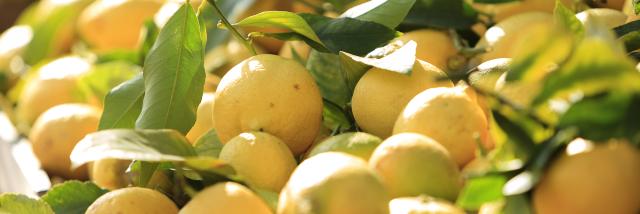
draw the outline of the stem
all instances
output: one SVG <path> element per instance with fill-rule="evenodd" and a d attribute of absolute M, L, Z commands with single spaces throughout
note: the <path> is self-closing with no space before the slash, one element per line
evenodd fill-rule
<path fill-rule="evenodd" d="M 211 5 L 213 6 L 214 10 L 226 28 L 231 31 L 232 35 L 246 47 L 253 55 L 257 55 L 257 53 L 255 49 L 251 44 L 251 40 L 247 37 L 244 36 L 235 28 L 233 26 L 227 19 L 223 14 L 222 12 L 216 3 L 215 0 L 208 0 Z"/>

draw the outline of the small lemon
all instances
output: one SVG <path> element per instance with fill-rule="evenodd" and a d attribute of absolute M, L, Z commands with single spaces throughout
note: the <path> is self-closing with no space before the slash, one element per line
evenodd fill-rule
<path fill-rule="evenodd" d="M 272 213 L 266 203 L 251 190 L 239 184 L 232 182 L 222 182 L 206 188 L 198 193 L 180 210 L 179 214 L 204 214 L 213 213 L 236 214 L 268 214 Z"/>
<path fill-rule="evenodd" d="M 178 209 L 171 199 L 159 192 L 151 189 L 138 187 L 129 187 L 112 191 L 101 196 L 88 207 L 86 214 L 102 214 L 125 213 L 144 213 L 167 214 L 178 214 Z"/>

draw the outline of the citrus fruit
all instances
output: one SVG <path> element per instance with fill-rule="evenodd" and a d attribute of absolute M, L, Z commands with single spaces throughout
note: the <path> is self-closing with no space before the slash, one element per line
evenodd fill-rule
<path fill-rule="evenodd" d="M 101 110 L 89 105 L 79 104 L 63 104 L 51 108 L 45 112 L 38 118 L 29 134 L 29 138 L 35 155 L 40 161 L 42 168 L 47 171 L 50 175 L 57 175 L 65 178 L 82 179 L 86 179 L 87 175 L 86 167 L 82 167 L 72 171 L 69 156 L 77 143 L 86 135 L 97 130 L 101 114 Z"/>
<path fill-rule="evenodd" d="M 460 209 L 449 202 L 448 201 L 422 195 L 417 197 L 405 197 L 393 199 L 389 204 L 390 210 L 390 214 L 465 214 L 464 210 Z"/>
<path fill-rule="evenodd" d="M 535 26 L 540 25 L 553 25 L 553 16 L 547 13 L 537 12 L 527 12 L 529 13 L 524 13 L 513 16 L 498 23 L 487 30 L 481 40 L 477 43 L 476 47 L 488 48 L 488 52 L 485 53 L 478 56 L 482 62 L 498 58 L 509 58 L 513 57 L 512 50 L 514 46 L 524 35 L 528 35 L 528 31 L 521 26 L 527 26 L 527 30 Z"/>
<path fill-rule="evenodd" d="M 523 13 L 534 12 L 542 12 L 552 14 L 555 8 L 555 1 L 551 0 L 523 0 L 521 1 L 515 1 L 507 3 L 493 4 L 489 4 L 473 3 L 474 8 L 485 13 L 493 14 L 494 21 L 499 22 L 509 18 Z M 574 2 L 573 0 L 561 0 L 562 3 L 569 8 L 573 8 Z"/>
<path fill-rule="evenodd" d="M 395 124 L 393 133 L 414 132 L 419 133 L 431 138 L 445 147 L 449 152 L 460 168 L 475 157 L 478 143 L 483 145 L 485 149 L 490 149 L 494 147 L 488 137 L 488 124 L 482 109 L 465 93 L 464 88 L 432 88 L 424 91 L 414 97 L 405 108 L 398 118 Z"/>
<path fill-rule="evenodd" d="M 352 99 L 352 109 L 354 117 L 357 123 L 364 131 L 375 135 L 382 138 L 386 138 L 392 134 L 394 124 L 402 110 L 406 105 L 414 96 L 428 88 L 441 87 L 452 87 L 453 85 L 450 80 L 446 79 L 446 74 L 434 66 L 426 62 L 417 59 L 410 75 L 402 74 L 377 68 L 372 68 L 363 75 L 356 85 Z"/>
<path fill-rule="evenodd" d="M 296 169 L 280 194 L 277 213 L 282 214 L 315 213 L 366 213 L 371 214 L 388 213 L 388 207 L 389 197 L 377 175 L 369 168 L 364 160 L 344 153 L 332 152 L 326 152 L 314 156 L 302 162 Z"/>
<path fill-rule="evenodd" d="M 18 101 L 17 112 L 17 116 L 18 122 L 28 126 L 34 122 L 39 115 L 51 107 L 61 104 L 79 101 L 79 98 L 75 95 L 77 88 L 77 82 L 80 77 L 90 71 L 92 67 L 91 63 L 81 58 L 73 56 L 67 56 L 52 61 L 44 65 L 37 70 L 35 75 L 30 81 L 26 83 Z"/>
<path fill-rule="evenodd" d="M 605 26 L 609 28 L 613 28 L 625 24 L 628 18 L 627 15 L 620 11 L 612 9 L 606 8 L 595 8 L 593 9 L 588 9 L 576 14 L 576 16 L 583 25 L 587 26 L 589 22 L 594 22 Z"/>
<path fill-rule="evenodd" d="M 196 120 L 193 126 L 186 135 L 186 137 L 191 143 L 195 143 L 197 139 L 208 131 L 213 128 L 213 123 L 214 119 L 213 114 L 213 108 L 215 101 L 215 94 L 212 92 L 205 92 L 198 107 Z"/>
<path fill-rule="evenodd" d="M 222 142 L 225 143 L 242 132 L 261 131 L 274 135 L 283 141 L 290 148 L 294 155 L 302 154 L 313 142 L 321 124 L 322 114 L 322 98 L 314 79 L 303 66 L 292 60 L 273 55 L 257 55 L 246 60 L 235 66 L 223 77 L 216 91 L 216 101 L 214 105 L 214 126 Z"/>
<path fill-rule="evenodd" d="M 178 214 L 178 207 L 167 197 L 163 194 L 157 191 L 151 189 L 138 187 L 130 187 L 116 190 L 107 193 L 101 196 L 88 207 L 85 214 L 99 214 L 122 213 L 146 213 L 169 214 Z"/>
<path fill-rule="evenodd" d="M 458 52 L 457 48 L 455 47 L 452 39 L 448 33 L 444 31 L 429 29 L 422 29 L 420 30 L 410 31 L 396 39 L 404 42 L 405 43 L 412 40 L 417 43 L 416 58 L 427 62 L 444 71 L 449 71 L 449 59 L 456 56 Z"/>
<path fill-rule="evenodd" d="M 109 159 L 100 159 L 92 163 L 92 167 L 90 167 L 90 175 L 91 179 L 94 183 L 102 188 L 113 190 L 125 187 L 130 183 L 125 173 L 131 162 L 132 161 L 127 160 Z"/>
<path fill-rule="evenodd" d="M 336 152 L 342 152 L 358 157 L 362 158 L 364 160 L 368 160 L 375 149 L 382 141 L 381 139 L 373 135 L 367 133 L 361 132 L 349 132 L 329 137 L 313 147 L 310 152 L 308 156 L 309 157 L 322 153 L 331 151 Z"/>
<path fill-rule="evenodd" d="M 296 166 L 296 162 L 292 154 L 285 144 L 278 138 L 266 133 L 258 132 L 243 133 L 233 138 L 224 145 L 219 155 L 219 158 L 229 163 L 237 172 L 241 176 L 251 185 L 268 190 L 279 192 L 285 184 L 291 174 Z"/>
<path fill-rule="evenodd" d="M 385 186 L 389 190 L 391 197 L 409 197 L 424 194 L 453 201 L 457 196 L 462 184 L 458 167 L 445 148 L 433 139 L 414 133 L 403 133 L 394 135 L 382 142 L 382 144 L 376 148 L 369 161 L 369 165 L 380 175 Z"/>
<path fill-rule="evenodd" d="M 266 203 L 259 197 L 249 189 L 237 183 L 231 182 L 222 182 L 206 188 L 198 193 L 180 210 L 180 214 L 201 214 L 214 213 L 237 214 L 268 214 L 272 213 Z"/>
<path fill-rule="evenodd" d="M 96 0 L 83 11 L 78 20 L 78 30 L 81 37 L 93 47 L 93 49 L 99 52 L 111 51 L 120 49 L 133 50 L 136 48 L 143 23 L 147 20 L 153 18 L 153 16 L 159 9 L 164 2 L 157 0 L 123 0 L 119 1 L 101 0 Z"/>
<path fill-rule="evenodd" d="M 554 160 L 543 176 L 540 182 L 533 192 L 533 207 L 536 212 L 541 214 L 554 213 L 635 213 L 640 210 L 640 169 L 640 151 L 629 143 L 625 141 L 610 140 L 610 142 L 596 143 L 581 139 L 576 139 L 570 143 L 558 159 Z"/>
<path fill-rule="evenodd" d="M 296 59 L 294 53 L 298 55 L 301 59 L 306 61 L 308 59 L 311 49 L 312 48 L 305 43 L 306 42 L 300 41 L 286 41 L 280 50 L 278 55 L 283 56 L 281 57 L 292 59 Z"/>

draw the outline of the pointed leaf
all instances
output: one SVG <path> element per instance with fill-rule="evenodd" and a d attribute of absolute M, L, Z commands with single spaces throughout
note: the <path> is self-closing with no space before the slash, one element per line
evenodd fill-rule
<path fill-rule="evenodd" d="M 105 99 L 105 106 L 99 124 L 99 130 L 102 130 L 118 128 L 134 128 L 136 120 L 138 117 L 142 109 L 142 103 L 144 96 L 144 81 L 140 73 L 136 77 L 117 86 L 108 93 Z"/>
<path fill-rule="evenodd" d="M 468 28 L 477 22 L 478 12 L 475 11 L 472 6 L 467 3 L 463 0 L 416 0 L 416 2 L 404 20 L 401 26 L 405 28 L 422 28 L 427 27 L 446 28 L 463 29 Z"/>
<path fill-rule="evenodd" d="M 390 29 L 395 29 L 404 19 L 417 0 L 373 0 L 354 7 L 345 12 L 341 17 L 346 17 L 355 18 L 359 20 L 375 22 L 383 25 Z"/>
<path fill-rule="evenodd" d="M 186 135 L 195 122 L 197 107 L 202 97 L 205 74 L 204 69 L 204 48 L 202 44 L 200 25 L 194 11 L 189 4 L 184 4 L 170 19 L 161 31 L 157 39 L 146 58 L 143 70 L 144 76 L 145 93 L 142 112 L 136 122 L 136 127 L 144 129 L 159 129 L 166 128 L 175 129 Z"/>
<path fill-rule="evenodd" d="M 196 140 L 194 147 L 195 150 L 199 156 L 207 156 L 211 157 L 218 158 L 219 154 L 222 149 L 223 145 L 220 140 L 215 129 L 212 129 Z"/>
<path fill-rule="evenodd" d="M 195 156 L 197 155 L 193 148 L 186 138 L 177 131 L 168 129 L 154 130 L 113 129 L 92 133 L 86 136 L 76 145 L 70 156 L 74 168 L 88 162 L 106 158 L 130 160 L 138 160 L 155 162 L 168 161 L 184 161 L 184 157 Z"/>
<path fill-rule="evenodd" d="M 42 200 L 48 203 L 56 213 L 75 214 L 84 214 L 87 208 L 98 198 L 102 195 L 108 192 L 108 190 L 102 189 L 93 183 L 91 182 L 83 182 L 72 180 L 57 185 L 50 189 L 42 198 Z"/>
<path fill-rule="evenodd" d="M 12 214 L 15 213 L 41 214 L 55 214 L 51 208 L 48 204 L 41 200 L 37 200 L 23 195 L 12 193 L 4 193 L 0 195 L 0 213 Z"/>
<path fill-rule="evenodd" d="M 286 11 L 266 11 L 246 18 L 235 24 L 233 26 L 244 27 L 259 27 L 263 28 L 268 27 L 272 27 L 284 29 L 292 31 L 302 35 L 308 38 L 317 43 L 322 44 L 322 42 L 315 33 L 314 31 L 304 19 L 298 15 L 294 13 Z"/>
<path fill-rule="evenodd" d="M 465 185 L 461 191 L 459 196 L 456 202 L 458 206 L 470 210 L 477 210 L 482 204 L 499 200 L 503 198 L 502 192 L 502 188 L 507 180 L 503 176 L 497 175 L 486 175 L 488 176 L 473 178 L 467 181 Z"/>

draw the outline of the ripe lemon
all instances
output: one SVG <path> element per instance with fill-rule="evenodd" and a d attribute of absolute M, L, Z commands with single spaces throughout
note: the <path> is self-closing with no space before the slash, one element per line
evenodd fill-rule
<path fill-rule="evenodd" d="M 509 18 L 516 15 L 531 12 L 541 12 L 545 13 L 552 14 L 555 8 L 555 1 L 551 0 L 524 0 L 520 1 L 516 1 L 507 3 L 493 4 L 489 4 L 473 3 L 474 8 L 485 13 L 494 14 L 494 21 L 499 22 Z M 573 8 L 574 2 L 573 0 L 560 0 L 564 5 L 570 8 Z"/>
<path fill-rule="evenodd" d="M 112 191 L 101 196 L 88 207 L 86 214 L 101 214 L 124 213 L 146 213 L 169 214 L 178 214 L 178 207 L 173 202 L 173 201 L 160 192 L 151 189 L 138 187 L 129 187 Z"/>
<path fill-rule="evenodd" d="M 637 213 L 640 209 L 640 167 L 640 151 L 627 142 L 612 140 L 608 142 L 597 144 L 581 139 L 576 139 L 569 144 L 563 154 L 552 163 L 533 193 L 533 207 L 537 213 L 543 214 L 552 213 Z"/>
<path fill-rule="evenodd" d="M 274 135 L 286 143 L 295 156 L 301 154 L 312 144 L 321 124 L 322 114 L 322 98 L 314 79 L 303 66 L 292 60 L 273 55 L 257 55 L 246 60 L 237 65 L 223 77 L 216 91 L 216 101 L 214 105 L 214 125 L 221 141 L 225 143 L 242 132 L 261 131 Z"/>
<path fill-rule="evenodd" d="M 466 94 L 463 88 L 432 88 L 424 91 L 413 98 L 405 108 L 398 118 L 395 124 L 393 133 L 414 132 L 422 134 L 433 139 L 444 146 L 449 152 L 459 167 L 463 166 L 474 158 L 479 141 L 487 150 L 493 148 L 493 143 L 489 140 L 488 127 L 488 123 L 481 108 Z"/>
<path fill-rule="evenodd" d="M 7 90 L 13 86 L 19 77 L 19 70 L 14 68 L 11 64 L 15 60 L 20 57 L 33 37 L 33 31 L 31 27 L 27 25 L 16 25 L 5 30 L 0 36 L 0 91 L 4 91 Z"/>
<path fill-rule="evenodd" d="M 296 169 L 285 187 L 280 194 L 277 213 L 282 214 L 315 213 L 365 213 L 369 214 L 388 213 L 388 207 L 389 197 L 380 180 L 371 169 L 367 167 L 367 163 L 361 159 L 344 153 L 332 152 L 326 152 L 314 156 L 302 162 Z"/>
<path fill-rule="evenodd" d="M 79 104 L 64 104 L 53 107 L 42 114 L 35 123 L 29 135 L 29 139 L 36 157 L 39 159 L 43 169 L 52 175 L 60 176 L 65 178 L 86 179 L 87 175 L 86 167 L 82 167 L 72 171 L 69 156 L 76 144 L 86 135 L 97 130 L 101 114 L 101 110 L 89 105 Z"/>
<path fill-rule="evenodd" d="M 529 12 L 516 15 L 502 21 L 487 30 L 481 40 L 477 43 L 476 47 L 488 48 L 488 52 L 478 56 L 481 62 L 499 58 L 509 58 L 513 57 L 512 51 L 514 47 L 523 36 L 528 35 L 529 31 L 528 31 L 522 27 L 526 25 L 528 30 L 538 25 L 553 25 L 553 16 L 547 13 L 537 12 Z"/>
<path fill-rule="evenodd" d="M 243 133 L 233 138 L 224 145 L 220 153 L 219 158 L 229 163 L 237 172 L 241 176 L 251 185 L 273 191 L 279 192 L 283 187 L 296 166 L 296 162 L 293 155 L 284 143 L 278 138 L 266 133 L 258 132 Z"/>
<path fill-rule="evenodd" d="M 460 174 L 457 166 L 445 148 L 433 139 L 414 133 L 402 133 L 393 136 L 385 140 L 374 152 L 369 161 L 369 165 L 380 175 L 385 186 L 389 191 L 392 197 L 405 197 L 416 196 L 424 194 L 453 201 L 457 196 L 462 184 Z"/>
<path fill-rule="evenodd" d="M 577 14 L 576 13 L 576 17 L 581 21 L 583 25 L 588 26 L 588 23 L 593 22 L 601 24 L 609 28 L 613 28 L 625 24 L 628 18 L 627 15 L 620 11 L 612 9 L 604 8 L 595 8 L 593 9 L 588 9 Z"/>
<path fill-rule="evenodd" d="M 447 32 L 430 29 L 423 29 L 409 32 L 395 39 L 406 43 L 412 40 L 417 43 L 416 56 L 419 59 L 429 63 L 444 71 L 449 70 L 448 62 L 450 58 L 457 56 L 458 51 L 454 45 L 453 40 Z"/>
<path fill-rule="evenodd" d="M 222 182 L 206 188 L 198 193 L 180 210 L 180 214 L 204 214 L 213 213 L 236 214 L 268 214 L 272 213 L 266 203 L 259 197 L 249 189 L 239 184 L 232 182 Z"/>
<path fill-rule="evenodd" d="M 122 0 L 118 1 L 106 0 L 96 0 L 83 11 L 78 20 L 78 30 L 81 37 L 91 45 L 93 49 L 99 52 L 111 51 L 119 49 L 123 49 L 132 50 L 136 48 L 142 26 L 145 21 L 153 18 L 153 16 L 159 9 L 162 5 L 164 1 L 156 0 Z"/>
<path fill-rule="evenodd" d="M 349 133 L 345 133 L 330 137 L 324 140 L 312 148 L 308 156 L 311 157 L 318 154 L 331 151 L 336 152 L 342 152 L 358 157 L 362 158 L 364 160 L 368 160 L 375 149 L 382 141 L 381 139 L 373 135 L 367 133 L 361 132 L 351 132 Z"/>
<path fill-rule="evenodd" d="M 126 187 L 130 182 L 127 177 L 125 173 L 131 162 L 132 161 L 127 160 L 109 159 L 102 159 L 93 162 L 90 168 L 90 175 L 91 179 L 94 183 L 102 188 L 113 190 Z"/>
<path fill-rule="evenodd" d="M 75 95 L 77 88 L 77 82 L 80 77 L 90 71 L 92 67 L 91 63 L 81 58 L 73 56 L 67 56 L 52 61 L 41 67 L 37 70 L 34 78 L 27 82 L 18 100 L 17 113 L 17 118 L 18 122 L 25 126 L 30 126 L 36 120 L 39 115 L 48 109 L 56 105 L 79 101 L 80 99 Z"/>
<path fill-rule="evenodd" d="M 428 88 L 441 87 L 453 87 L 452 81 L 446 79 L 446 74 L 434 66 L 418 59 L 414 64 L 413 69 L 410 76 L 377 68 L 373 68 L 365 73 L 356 85 L 352 99 L 352 110 L 356 121 L 363 130 L 382 138 L 386 138 L 392 134 L 394 124 L 402 110 L 406 105 L 414 96 Z"/>
<path fill-rule="evenodd" d="M 465 214 L 464 210 L 460 209 L 449 202 L 448 201 L 430 197 L 422 195 L 424 196 L 412 197 L 405 197 L 393 199 L 389 204 L 390 210 L 390 214 Z"/>
<path fill-rule="evenodd" d="M 212 92 L 207 92 L 203 94 L 201 102 L 198 107 L 196 120 L 194 126 L 189 131 L 186 135 L 186 137 L 191 143 L 195 143 L 197 139 L 208 131 L 213 128 L 213 123 L 214 119 L 213 114 L 213 108 L 215 101 L 215 94 Z"/>

